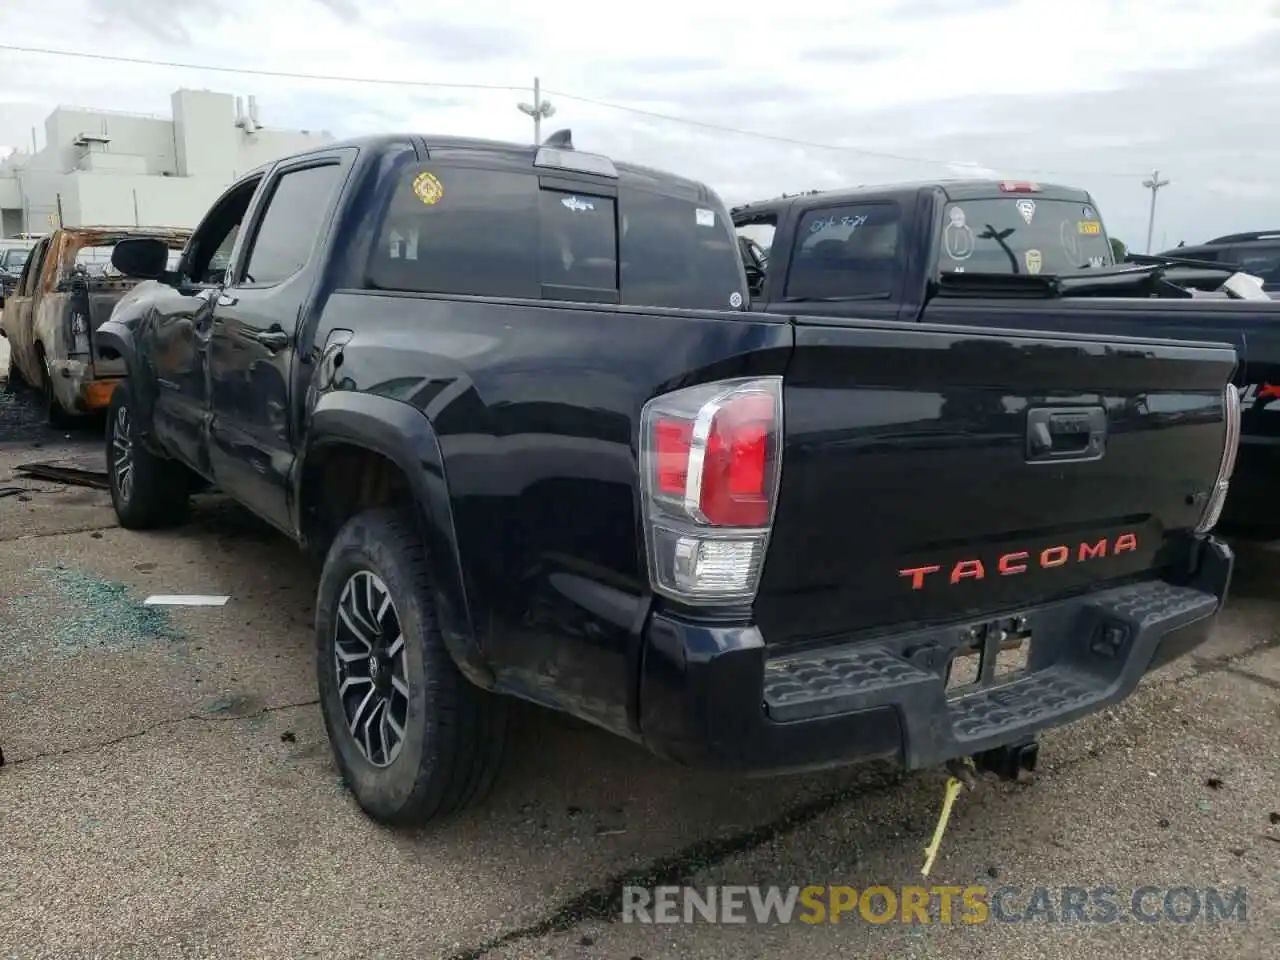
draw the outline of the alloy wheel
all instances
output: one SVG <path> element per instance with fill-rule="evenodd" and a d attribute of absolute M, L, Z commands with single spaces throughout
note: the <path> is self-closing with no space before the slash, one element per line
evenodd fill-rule
<path fill-rule="evenodd" d="M 132 493 L 133 475 L 132 446 L 128 408 L 120 405 L 116 411 L 114 427 L 112 433 L 112 468 L 115 474 L 116 484 L 122 501 L 129 502 Z"/>
<path fill-rule="evenodd" d="M 386 584 L 371 571 L 361 570 L 348 579 L 340 595 L 334 628 L 333 645 L 339 697 L 347 727 L 364 758 L 375 767 L 387 767 L 397 759 L 404 745 L 410 694 L 404 638 L 398 614 Z"/>

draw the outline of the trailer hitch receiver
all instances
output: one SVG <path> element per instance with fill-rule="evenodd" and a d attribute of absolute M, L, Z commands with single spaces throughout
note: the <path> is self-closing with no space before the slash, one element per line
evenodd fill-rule
<path fill-rule="evenodd" d="M 975 766 L 979 771 L 992 773 L 1003 780 L 1018 781 L 1028 780 L 1035 770 L 1038 756 L 1038 742 L 1032 741 L 1002 746 L 974 755 Z"/>

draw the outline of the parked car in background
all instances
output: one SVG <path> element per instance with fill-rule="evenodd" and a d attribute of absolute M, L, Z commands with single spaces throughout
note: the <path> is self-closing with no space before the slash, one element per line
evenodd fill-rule
<path fill-rule="evenodd" d="M 31 250 L 35 246 L 36 240 L 14 240 L 0 240 L 0 306 L 3 306 L 4 301 L 13 291 Z"/>
<path fill-rule="evenodd" d="M 1271 230 L 1233 234 L 1219 237 L 1205 243 L 1192 246 L 1185 245 L 1165 251 L 1160 256 L 1218 263 L 1226 267 L 1232 267 L 1263 279 L 1263 291 L 1275 295 L 1280 294 L 1280 230 Z"/>
<path fill-rule="evenodd" d="M 1227 345 L 847 319 L 815 301 L 778 314 L 747 311 L 747 282 L 726 208 L 707 185 L 574 149 L 566 130 L 541 146 L 425 136 L 370 137 L 295 154 L 240 179 L 208 211 L 174 271 L 156 240 L 122 241 L 113 258 L 122 271 L 155 281 L 118 306 L 100 338 L 129 371 L 112 396 L 105 441 L 112 501 L 120 524 L 133 530 L 181 523 L 192 491 L 214 484 L 320 559 L 314 628 L 319 702 L 339 768 L 366 812 L 390 824 L 429 820 L 482 797 L 498 768 L 511 696 L 570 713 L 683 764 L 777 773 L 889 757 L 914 770 L 964 757 L 1007 774 L 1033 760 L 1036 735 L 1128 697 L 1144 674 L 1206 640 L 1227 592 L 1233 554 L 1211 535 L 1236 443 L 1235 353 Z"/>
<path fill-rule="evenodd" d="M 25 383 L 41 390 L 48 422 L 61 426 L 73 417 L 106 408 L 112 389 L 125 370 L 121 361 L 102 357 L 95 342 L 95 332 L 138 281 L 124 276 L 109 265 L 114 244 L 126 238 L 149 237 L 164 242 L 175 262 L 190 232 L 181 228 L 100 227 L 59 228 L 35 243 L 0 314 L 0 333 L 10 342 L 9 386 Z"/>

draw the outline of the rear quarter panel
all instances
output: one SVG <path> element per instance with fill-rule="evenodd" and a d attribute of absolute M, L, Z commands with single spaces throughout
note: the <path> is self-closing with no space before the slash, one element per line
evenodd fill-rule
<path fill-rule="evenodd" d="M 351 330 L 333 388 L 384 395 L 411 405 L 430 418 L 439 439 L 472 624 L 502 688 L 568 711 L 619 733 L 634 734 L 624 708 L 632 699 L 631 668 L 639 654 L 638 635 L 650 603 L 642 536 L 636 452 L 640 409 L 648 399 L 669 389 L 720 378 L 783 373 L 794 335 L 784 318 L 761 318 L 745 312 L 726 315 L 443 298 L 341 290 L 327 300 L 314 341 L 323 346 L 331 330 Z"/>

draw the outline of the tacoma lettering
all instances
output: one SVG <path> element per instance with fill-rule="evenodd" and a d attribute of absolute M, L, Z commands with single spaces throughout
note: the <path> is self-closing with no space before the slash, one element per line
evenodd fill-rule
<path fill-rule="evenodd" d="M 1004 553 L 990 563 L 992 574 L 1002 576 L 1011 576 L 1025 573 L 1033 566 L 1042 569 L 1060 568 L 1071 562 L 1081 563 L 1137 550 L 1138 542 L 1136 533 L 1128 532 L 1111 539 L 1102 538 L 1092 542 L 1084 541 L 1073 545 L 1061 544 L 1046 547 L 1036 552 L 1021 550 Z M 965 558 L 949 566 L 949 581 L 953 586 L 964 580 L 984 580 L 988 572 L 988 564 L 978 558 Z M 931 564 L 916 567 L 899 569 L 898 576 L 911 578 L 911 590 L 923 590 L 927 576 L 944 570 L 941 564 Z"/>

